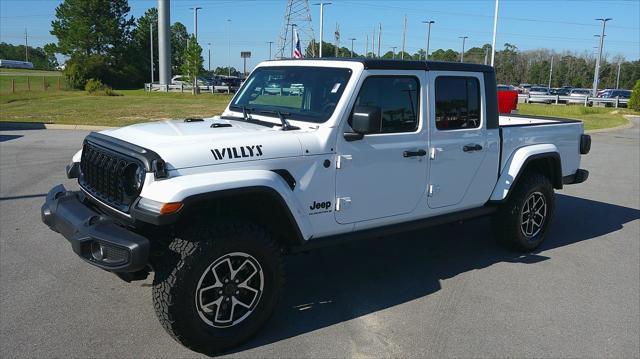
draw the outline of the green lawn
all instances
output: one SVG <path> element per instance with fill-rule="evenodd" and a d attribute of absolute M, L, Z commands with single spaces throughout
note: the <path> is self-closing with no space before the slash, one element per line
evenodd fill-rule
<path fill-rule="evenodd" d="M 620 126 L 628 123 L 628 120 L 622 116 L 628 114 L 640 115 L 640 114 L 629 109 L 623 108 L 586 107 L 581 105 L 558 105 L 536 104 L 518 104 L 518 109 L 521 114 L 529 115 L 546 116 L 581 120 L 584 122 L 585 130 L 593 130 Z"/>
<path fill-rule="evenodd" d="M 0 121 L 34 122 L 64 124 L 83 124 L 113 126 L 121 126 L 158 119 L 193 117 L 202 117 L 220 114 L 231 99 L 231 95 L 225 94 L 203 94 L 196 96 L 190 94 L 172 93 L 148 93 L 141 90 L 117 90 L 123 96 L 90 96 L 82 91 L 23 92 L 16 94 L 0 95 Z"/>

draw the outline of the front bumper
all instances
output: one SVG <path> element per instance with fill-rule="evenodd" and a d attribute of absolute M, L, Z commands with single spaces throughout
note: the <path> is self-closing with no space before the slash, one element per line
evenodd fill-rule
<path fill-rule="evenodd" d="M 69 241 L 74 252 L 84 260 L 93 265 L 112 272 L 135 272 L 144 269 L 148 262 L 150 244 L 148 239 L 119 225 L 110 217 L 97 212 L 85 204 L 84 196 L 81 192 L 67 191 L 63 185 L 58 185 L 49 192 L 45 202 L 41 209 L 42 221 L 53 230 L 59 233 Z"/>

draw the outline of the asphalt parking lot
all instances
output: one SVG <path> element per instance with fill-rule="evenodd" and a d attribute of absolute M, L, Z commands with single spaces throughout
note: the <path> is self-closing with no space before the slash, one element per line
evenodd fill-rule
<path fill-rule="evenodd" d="M 640 131 L 637 120 L 634 128 L 594 134 L 592 152 L 584 158 L 582 167 L 591 171 L 588 182 L 558 191 L 555 221 L 549 238 L 537 252 L 519 256 L 495 246 L 486 218 L 372 241 L 360 241 L 287 258 L 287 290 L 275 315 L 255 338 L 229 355 L 241 357 L 640 357 Z M 55 130 L 0 131 L 0 357 L 193 357 L 198 355 L 174 342 L 156 320 L 151 301 L 150 280 L 128 284 L 111 274 L 89 266 L 74 255 L 67 242 L 40 222 L 40 207 L 48 190 L 60 182 L 73 189 L 76 183 L 65 178 L 63 169 L 88 132 Z"/>

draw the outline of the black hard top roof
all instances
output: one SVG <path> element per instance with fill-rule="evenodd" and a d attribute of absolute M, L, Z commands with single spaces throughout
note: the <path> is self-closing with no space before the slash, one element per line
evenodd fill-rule
<path fill-rule="evenodd" d="M 479 72 L 495 72 L 492 66 L 469 63 L 451 62 L 429 61 L 407 60 L 377 59 L 362 58 L 307 58 L 294 61 L 307 61 L 312 60 L 319 61 L 346 61 L 362 63 L 365 69 L 396 70 L 423 70 L 428 71 L 432 70 L 437 71 L 456 71 Z"/>

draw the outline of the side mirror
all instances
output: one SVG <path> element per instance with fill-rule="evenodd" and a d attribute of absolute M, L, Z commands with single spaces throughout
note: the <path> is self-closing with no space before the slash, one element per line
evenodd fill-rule
<path fill-rule="evenodd" d="M 382 119 L 381 111 L 380 107 L 370 106 L 355 106 L 350 119 L 349 123 L 354 132 L 363 135 L 374 133 L 379 133 L 381 129 Z"/>

